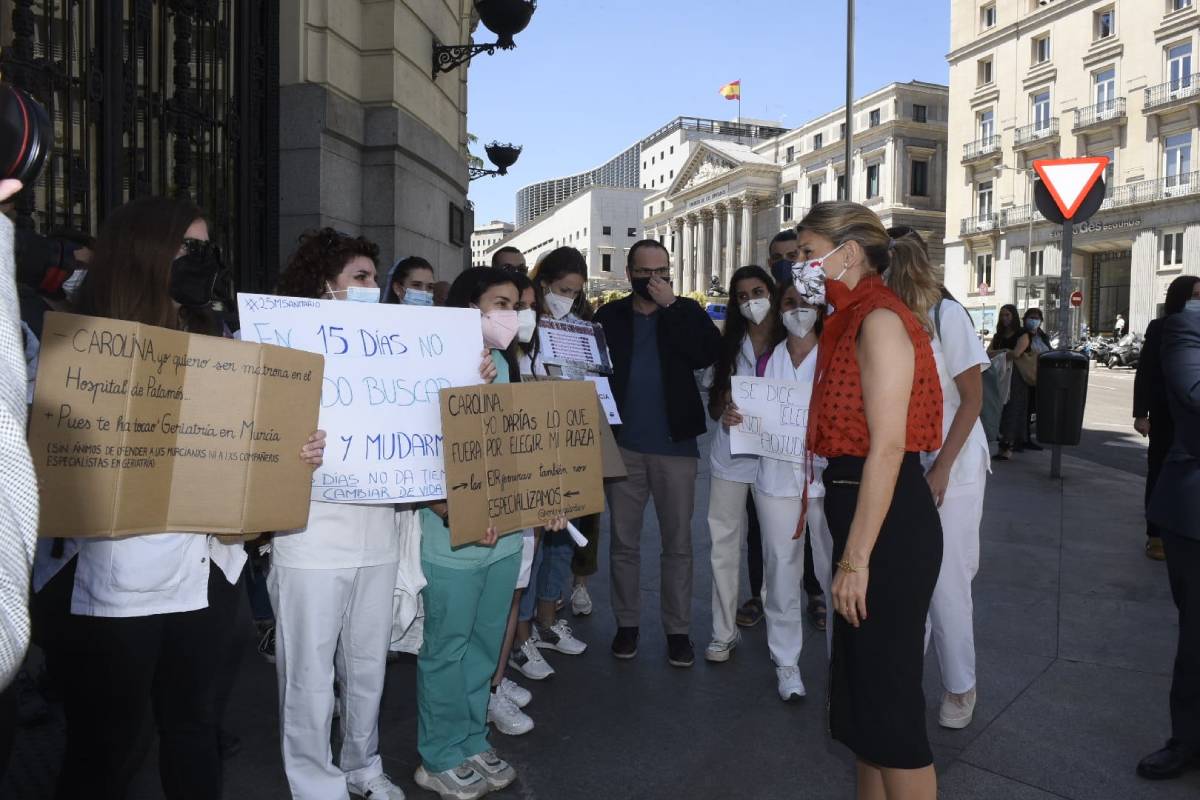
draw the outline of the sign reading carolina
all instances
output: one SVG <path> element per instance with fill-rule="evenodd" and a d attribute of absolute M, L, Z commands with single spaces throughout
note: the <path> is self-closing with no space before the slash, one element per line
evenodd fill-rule
<path fill-rule="evenodd" d="M 489 526 L 504 534 L 540 525 L 559 516 L 574 518 L 603 511 L 600 411 L 595 388 L 586 381 L 549 381 L 521 384 L 502 384 L 441 390 L 440 397 L 452 545 L 457 546 L 479 540 Z"/>
<path fill-rule="evenodd" d="M 317 425 L 323 370 L 322 358 L 302 352 L 102 318 L 52 313 L 45 320 L 29 437 L 41 495 L 40 536 L 110 537 L 171 531 L 231 534 L 293 529 L 307 524 L 311 468 L 300 460 L 300 450 Z"/>

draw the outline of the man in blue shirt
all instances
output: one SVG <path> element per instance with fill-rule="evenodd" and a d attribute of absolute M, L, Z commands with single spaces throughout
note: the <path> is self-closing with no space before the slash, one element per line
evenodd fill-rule
<path fill-rule="evenodd" d="M 623 422 L 616 437 L 629 477 L 609 484 L 606 490 L 611 520 L 611 557 L 612 605 L 619 629 L 611 647 L 616 658 L 629 659 L 636 655 L 640 620 L 640 550 L 644 513 L 648 500 L 653 497 L 661 536 L 661 600 L 663 625 L 667 635 L 669 663 L 686 668 L 695 661 L 689 633 L 692 596 L 692 552 L 691 527 L 698 459 L 697 437 L 706 431 L 705 413 L 693 371 L 711 366 L 717 355 L 720 334 L 704 310 L 692 299 L 675 297 L 670 278 L 670 257 L 665 247 L 654 239 L 636 242 L 628 254 L 627 272 L 634 292 L 599 309 L 594 320 L 603 327 L 613 361 L 612 387 Z"/>

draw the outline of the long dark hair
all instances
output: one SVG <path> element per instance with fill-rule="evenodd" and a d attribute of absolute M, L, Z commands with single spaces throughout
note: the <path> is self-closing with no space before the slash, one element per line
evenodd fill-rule
<path fill-rule="evenodd" d="M 525 275 L 514 271 L 509 271 L 518 290 L 518 297 L 524 294 L 527 289 L 534 293 L 534 298 L 535 324 L 534 335 L 529 343 L 516 342 L 517 349 L 530 359 L 531 368 L 538 354 L 540 340 L 537 334 L 537 326 L 540 322 L 540 315 L 537 310 L 541 307 L 542 298 L 537 283 Z"/>
<path fill-rule="evenodd" d="M 1036 314 L 1044 323 L 1044 314 L 1039 307 L 1032 307 L 1027 309 L 1022 318 L 1023 334 L 1030 334 L 1027 328 L 1024 328 L 1024 323 L 1029 319 L 1032 314 Z M 1043 327 L 1038 327 L 1037 332 L 1038 336 L 1048 348 L 1050 345 L 1050 339 Z"/>
<path fill-rule="evenodd" d="M 586 285 L 588 278 L 587 263 L 582 254 L 574 247 L 564 246 L 551 251 L 539 261 L 535 269 L 530 276 L 538 287 L 538 312 L 539 316 L 546 312 L 542 298 L 550 291 L 550 284 L 568 275 L 574 274 L 580 276 Z M 586 291 L 581 291 L 570 311 L 582 319 L 591 320 L 592 310 L 586 298 Z"/>
<path fill-rule="evenodd" d="M 112 212 L 103 223 L 87 273 L 76 302 L 78 313 L 220 336 L 223 327 L 210 307 L 199 309 L 177 309 L 169 294 L 170 271 L 189 226 L 205 217 L 199 207 L 187 199 L 156 197 L 145 197 L 127 203 Z"/>
<path fill-rule="evenodd" d="M 721 337 L 717 359 L 714 364 L 713 382 L 709 394 L 709 412 L 714 420 L 719 419 L 724 407 L 725 395 L 729 392 L 737 358 L 748 329 L 747 320 L 742 316 L 736 300 L 736 288 L 738 283 L 745 280 L 757 280 L 766 285 L 774 312 L 776 305 L 776 285 L 770 274 L 760 266 L 750 265 L 738 268 L 731 277 L 728 289 L 729 301 L 726 310 L 725 326 Z M 778 315 L 773 314 L 770 324 L 769 346 L 774 347 L 785 336 Z"/>
<path fill-rule="evenodd" d="M 1172 281 L 1167 290 L 1162 315 L 1164 317 L 1183 311 L 1186 303 L 1193 296 L 1195 284 L 1200 281 L 1200 276 L 1190 275 L 1182 275 L 1177 277 Z"/>
<path fill-rule="evenodd" d="M 377 266 L 380 247 L 361 236 L 355 237 L 327 227 L 317 230 L 308 231 L 301 235 L 297 249 L 290 257 L 278 281 L 277 293 L 286 296 L 310 298 L 320 298 L 328 291 L 327 284 L 332 284 L 348 263 L 358 256 L 366 257 Z"/>
<path fill-rule="evenodd" d="M 513 272 L 494 267 L 472 267 L 459 274 L 450 287 L 445 306 L 453 308 L 467 308 L 478 304 L 482 295 L 495 286 L 506 284 L 514 286 L 520 295 L 520 287 Z M 503 354 L 509 367 L 510 382 L 520 382 L 519 363 L 517 357 L 517 344 L 515 338 Z"/>
<path fill-rule="evenodd" d="M 402 283 L 414 269 L 426 269 L 432 272 L 434 271 L 432 264 L 421 256 L 410 256 L 396 262 L 389 274 L 382 289 L 382 302 L 386 304 L 396 304 L 401 303 L 394 287 L 395 283 Z"/>

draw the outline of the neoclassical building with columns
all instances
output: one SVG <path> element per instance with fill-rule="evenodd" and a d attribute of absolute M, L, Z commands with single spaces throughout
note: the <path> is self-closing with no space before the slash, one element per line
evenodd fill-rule
<path fill-rule="evenodd" d="M 844 160 L 844 108 L 831 111 L 763 142 L 697 139 L 687 143 L 680 168 L 649 178 L 658 184 L 643 184 L 654 192 L 645 199 L 644 235 L 662 242 L 673 256 L 676 292 L 707 292 L 714 284 L 724 291 L 734 270 L 745 264 L 766 265 L 769 241 L 777 232 L 794 226 L 814 203 L 847 197 Z M 850 199 L 868 206 L 888 225 L 909 225 L 924 235 L 933 261 L 941 266 L 945 223 L 948 93 L 946 86 L 915 81 L 888 85 L 855 100 Z M 664 143 L 649 138 L 643 145 L 643 160 L 661 152 Z"/>

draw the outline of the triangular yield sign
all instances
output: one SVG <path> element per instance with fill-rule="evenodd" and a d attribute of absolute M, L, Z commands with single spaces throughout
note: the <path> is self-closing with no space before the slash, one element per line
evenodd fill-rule
<path fill-rule="evenodd" d="M 1033 166 L 1047 188 L 1059 209 L 1066 219 L 1071 219 L 1079 209 L 1089 192 L 1108 166 L 1109 158 L 1105 156 L 1053 160 L 1047 159 L 1034 161 Z"/>

